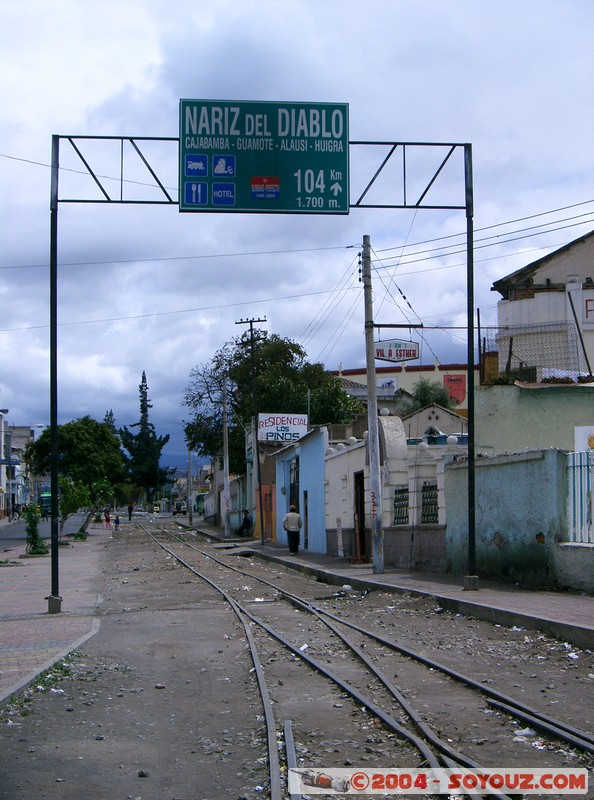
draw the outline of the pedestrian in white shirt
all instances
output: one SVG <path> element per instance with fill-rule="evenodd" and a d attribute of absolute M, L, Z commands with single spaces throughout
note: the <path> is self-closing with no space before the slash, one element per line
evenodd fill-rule
<path fill-rule="evenodd" d="M 295 505 L 291 504 L 288 511 L 283 520 L 283 527 L 287 534 L 289 549 L 292 554 L 298 554 L 300 535 L 300 530 L 302 526 L 302 518 L 296 511 Z"/>

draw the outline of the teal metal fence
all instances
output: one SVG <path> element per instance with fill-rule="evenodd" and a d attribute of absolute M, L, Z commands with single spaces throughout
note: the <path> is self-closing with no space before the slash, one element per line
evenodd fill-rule
<path fill-rule="evenodd" d="M 569 541 L 579 543 L 594 544 L 593 513 L 594 459 L 594 451 L 567 452 L 567 498 L 568 504 L 567 513 Z"/>

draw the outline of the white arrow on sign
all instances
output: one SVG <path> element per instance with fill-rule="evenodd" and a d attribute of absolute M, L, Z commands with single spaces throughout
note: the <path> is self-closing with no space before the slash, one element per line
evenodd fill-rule
<path fill-rule="evenodd" d="M 331 191 L 333 192 L 335 197 L 336 197 L 338 193 L 343 191 L 342 187 L 339 183 L 335 183 L 330 186 Z"/>

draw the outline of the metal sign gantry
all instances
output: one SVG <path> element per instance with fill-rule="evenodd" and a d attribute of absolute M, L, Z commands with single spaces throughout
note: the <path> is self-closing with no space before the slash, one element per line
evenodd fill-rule
<path fill-rule="evenodd" d="M 176 137 L 118 136 L 75 136 L 54 134 L 52 140 L 50 211 L 50 375 L 51 497 L 51 593 L 48 599 L 50 613 L 61 612 L 61 598 L 59 594 L 58 448 L 57 313 L 58 248 L 58 211 L 60 203 L 165 205 L 180 205 L 180 192 L 186 191 L 180 177 L 180 139 Z M 385 209 L 462 210 L 466 216 L 468 441 L 468 574 L 464 588 L 477 588 L 475 544 L 474 297 L 472 145 L 467 143 L 380 141 L 349 141 L 350 191 L 344 195 L 356 198 L 347 209 Z M 383 534 L 381 514 L 373 516 L 374 572 L 383 572 Z M 368 386 L 376 386 L 372 332 L 371 345 L 367 347 Z M 366 336 L 375 328 L 385 327 L 366 318 Z M 314 204 L 303 212 L 317 213 L 321 208 Z M 60 163 L 60 157 L 70 158 L 69 164 Z M 224 203 L 220 208 L 206 210 L 226 212 Z M 374 496 L 381 512 L 381 497 Z M 250 210 L 267 213 L 266 209 L 256 208 Z M 311 196 L 316 197 L 314 180 Z M 377 426 L 377 417 L 369 424 Z M 190 201 L 195 201 L 190 187 Z M 457 199 L 449 200 L 456 191 Z"/>
<path fill-rule="evenodd" d="M 181 145 L 178 137 L 55 135 L 52 139 L 52 168 L 56 157 L 63 163 L 54 165 L 61 175 L 60 185 L 55 175 L 55 196 L 52 190 L 52 203 L 158 204 L 179 205 L 179 154 Z M 435 143 L 349 140 L 350 208 L 387 209 L 467 210 L 467 193 L 459 187 L 467 184 L 467 159 L 471 157 L 471 145 L 459 143 Z M 450 196 L 456 190 L 459 196 L 452 202 L 434 198 L 445 196 L 439 182 L 440 178 L 446 184 L 445 193 Z M 249 210 L 268 214 L 268 209 L 255 206 Z M 455 186 L 461 172 L 464 176 L 462 184 Z M 223 206 L 218 211 L 223 214 L 227 209 Z"/>

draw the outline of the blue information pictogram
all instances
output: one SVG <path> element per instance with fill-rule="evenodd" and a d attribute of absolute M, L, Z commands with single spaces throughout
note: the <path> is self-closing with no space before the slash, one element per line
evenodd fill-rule
<path fill-rule="evenodd" d="M 236 174 L 236 159 L 234 155 L 224 154 L 215 154 L 213 157 L 212 173 L 214 177 L 221 178 L 223 177 L 234 178 Z"/>
<path fill-rule="evenodd" d="M 185 155 L 185 177 L 206 177 L 208 174 L 208 156 L 204 154 L 199 154 L 189 153 Z"/>
<path fill-rule="evenodd" d="M 184 183 L 184 197 L 186 205 L 195 206 L 202 206 L 208 204 L 208 183 L 204 182 L 193 182 L 189 181 Z"/>
<path fill-rule="evenodd" d="M 235 205 L 236 198 L 235 185 L 234 183 L 229 182 L 227 183 L 212 183 L 212 202 L 213 206 L 231 207 Z"/>
<path fill-rule="evenodd" d="M 348 103 L 319 103 L 182 99 L 179 108 L 179 211 L 224 213 L 229 212 L 324 214 L 348 214 L 350 209 L 349 188 L 349 132 Z M 203 191 L 197 192 L 202 182 L 206 184 L 208 199 L 205 203 Z M 194 193 L 185 187 L 189 181 L 196 187 Z"/>

